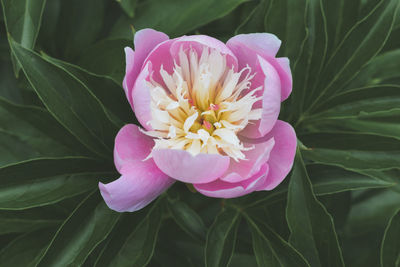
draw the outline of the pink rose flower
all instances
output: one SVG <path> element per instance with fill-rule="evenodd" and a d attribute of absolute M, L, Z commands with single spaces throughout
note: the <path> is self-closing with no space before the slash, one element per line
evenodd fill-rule
<path fill-rule="evenodd" d="M 115 141 L 114 156 L 115 165 L 122 177 L 108 184 L 98 183 L 101 193 L 109 208 L 118 211 L 135 211 L 147 205 L 176 181 L 192 184 L 198 192 L 207 196 L 222 198 L 234 198 L 256 191 L 271 190 L 283 181 L 292 167 L 296 148 L 296 136 L 294 130 L 288 123 L 278 120 L 281 102 L 290 95 L 292 88 L 292 78 L 288 58 L 275 58 L 281 42 L 275 35 L 265 33 L 243 34 L 233 37 L 225 44 L 211 37 L 202 35 L 187 36 L 171 39 L 163 33 L 150 29 L 144 29 L 136 33 L 134 38 L 135 52 L 130 47 L 125 48 L 126 58 L 126 73 L 123 84 L 128 100 L 142 128 L 132 124 L 126 125 L 119 131 Z"/>

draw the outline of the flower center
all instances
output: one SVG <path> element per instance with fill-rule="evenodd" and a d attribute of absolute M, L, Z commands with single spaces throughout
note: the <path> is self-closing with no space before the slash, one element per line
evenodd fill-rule
<path fill-rule="evenodd" d="M 200 57 L 194 49 L 188 49 L 184 51 L 182 46 L 178 54 L 179 64 L 175 62 L 173 73 L 168 73 L 161 65 L 160 74 L 163 82 L 157 82 L 150 78 L 148 85 L 150 89 L 152 119 L 149 123 L 153 130 L 145 133 L 156 138 L 154 149 L 185 149 L 193 155 L 204 153 L 228 155 L 236 160 L 246 159 L 242 152 L 253 148 L 244 146 L 237 135 L 251 120 L 257 120 L 261 118 L 261 109 L 253 108 L 253 104 L 261 99 L 256 93 L 262 89 L 262 86 L 250 91 L 251 80 L 254 76 L 248 66 L 237 72 L 227 65 L 226 56 L 214 49 L 204 48 Z"/>

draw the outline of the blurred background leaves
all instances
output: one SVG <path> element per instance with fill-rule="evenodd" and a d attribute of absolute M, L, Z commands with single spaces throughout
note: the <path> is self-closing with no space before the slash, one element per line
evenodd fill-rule
<path fill-rule="evenodd" d="M 399 220 L 400 192 L 400 2 L 396 0 L 185 0 L 89 0 L 85 1 L 37 0 L 1 0 L 0 51 L 0 266 L 297 266 L 400 266 Z M 133 46 L 132 39 L 135 31 L 149 27 L 164 31 L 172 38 L 187 34 L 207 34 L 224 41 L 238 33 L 269 32 L 276 34 L 282 41 L 280 56 L 289 56 L 294 80 L 293 95 L 284 103 L 280 118 L 293 124 L 300 141 L 293 170 L 287 179 L 273 191 L 255 193 L 238 199 L 226 200 L 208 198 L 189 191 L 184 184 L 176 184 L 155 202 L 139 212 L 120 214 L 109 210 L 101 199 L 97 187 L 98 181 L 107 182 L 119 177 L 113 166 L 112 150 L 115 134 L 124 123 L 137 123 L 125 98 L 121 84 L 125 69 L 124 46 Z"/>

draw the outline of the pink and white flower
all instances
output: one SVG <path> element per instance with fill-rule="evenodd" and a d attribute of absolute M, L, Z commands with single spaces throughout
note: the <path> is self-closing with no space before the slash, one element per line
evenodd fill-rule
<path fill-rule="evenodd" d="M 133 211 L 143 208 L 176 181 L 193 184 L 197 191 L 206 196 L 224 198 L 238 197 L 255 191 L 270 190 L 276 187 L 286 177 L 292 166 L 296 148 L 296 136 L 294 130 L 288 123 L 278 120 L 281 102 L 290 95 L 292 88 L 292 79 L 288 58 L 275 58 L 281 42 L 276 36 L 266 33 L 243 34 L 233 37 L 225 44 L 211 37 L 202 35 L 180 37 L 175 39 L 170 39 L 163 33 L 150 29 L 145 29 L 135 33 L 135 51 L 126 47 L 126 73 L 123 83 L 127 98 L 142 128 L 132 124 L 126 125 L 119 132 L 115 141 L 114 156 L 115 166 L 121 174 L 120 178 L 108 184 L 99 183 L 101 194 L 110 208 L 117 211 Z"/>

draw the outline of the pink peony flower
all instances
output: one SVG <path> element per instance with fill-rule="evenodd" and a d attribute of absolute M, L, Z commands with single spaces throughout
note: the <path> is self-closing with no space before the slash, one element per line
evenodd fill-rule
<path fill-rule="evenodd" d="M 99 183 L 101 194 L 110 208 L 117 211 L 135 211 L 147 205 L 176 181 L 193 184 L 197 191 L 206 196 L 224 198 L 234 198 L 257 191 L 274 189 L 285 178 L 292 166 L 296 148 L 296 136 L 294 130 L 288 123 L 278 120 L 281 102 L 290 95 L 292 88 L 292 79 L 288 58 L 275 58 L 281 42 L 276 36 L 266 33 L 243 34 L 233 37 L 225 44 L 211 37 L 202 35 L 188 36 L 171 39 L 163 33 L 150 29 L 144 29 L 136 33 L 134 41 L 135 51 L 128 47 L 125 49 L 126 57 L 126 73 L 123 84 L 129 102 L 143 128 L 130 124 L 123 127 L 118 134 L 115 141 L 114 156 L 115 166 L 122 176 L 118 179 L 108 184 Z"/>

